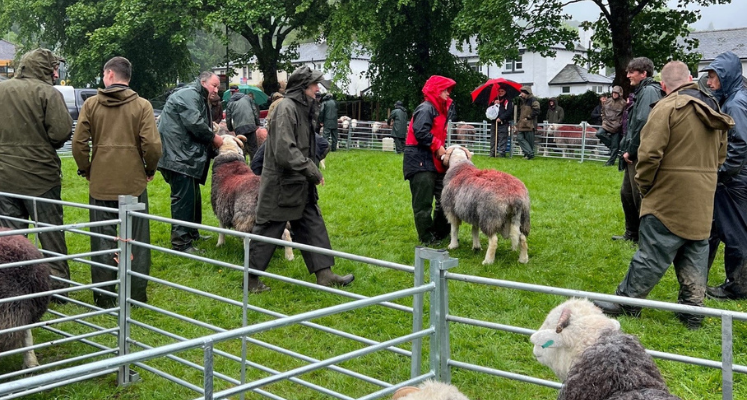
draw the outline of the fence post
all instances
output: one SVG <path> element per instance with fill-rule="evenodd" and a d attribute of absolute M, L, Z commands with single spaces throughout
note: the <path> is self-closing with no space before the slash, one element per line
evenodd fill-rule
<path fill-rule="evenodd" d="M 584 161 L 585 154 L 586 140 L 586 129 L 588 125 L 589 124 L 585 121 L 581 122 L 582 129 L 582 133 L 581 154 L 581 158 L 580 162 L 583 163 Z"/>
<path fill-rule="evenodd" d="M 722 400 L 733 400 L 733 344 L 732 315 L 721 315 L 722 323 Z"/>
<path fill-rule="evenodd" d="M 118 340 L 118 356 L 129 354 L 129 346 L 128 339 L 130 335 L 130 328 L 129 323 L 131 310 L 129 301 L 131 297 L 131 276 L 129 273 L 132 268 L 131 261 L 132 249 L 132 217 L 130 212 L 145 210 L 145 205 L 141 203 L 137 203 L 137 198 L 133 196 L 128 195 L 124 196 L 119 196 L 119 203 L 118 212 L 120 221 L 119 234 L 119 253 L 118 270 L 119 278 L 118 293 L 119 317 L 118 321 L 119 325 Z M 119 367 L 118 376 L 118 385 L 125 386 L 138 380 L 137 374 L 130 370 L 129 363 Z"/>
<path fill-rule="evenodd" d="M 413 341 L 412 346 L 411 371 L 411 378 L 415 378 L 421 374 L 422 364 L 422 338 L 418 338 Z M 419 293 L 414 295 L 413 302 L 413 332 L 421 331 L 423 327 L 423 317 L 424 293 Z M 414 266 L 414 287 L 418 287 L 424 284 L 424 260 L 421 254 L 420 247 L 416 247 Z"/>
<path fill-rule="evenodd" d="M 435 289 L 430 302 L 430 323 L 435 332 L 430 342 L 430 367 L 434 374 L 434 379 L 450 384 L 450 371 L 448 363 L 450 358 L 449 327 L 447 319 L 448 311 L 448 283 L 445 276 L 446 270 L 458 266 L 458 260 L 450 257 L 447 251 L 422 248 L 415 248 L 422 258 L 429 259 L 430 281 L 435 283 Z"/>
<path fill-rule="evenodd" d="M 204 380 L 203 384 L 204 394 L 204 400 L 213 400 L 214 382 L 214 370 L 213 343 L 209 341 L 205 343 L 204 347 L 204 357 L 203 355 L 204 363 Z"/>

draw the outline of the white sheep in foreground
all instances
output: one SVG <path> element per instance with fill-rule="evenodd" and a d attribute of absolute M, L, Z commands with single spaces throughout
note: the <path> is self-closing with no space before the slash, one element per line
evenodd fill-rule
<path fill-rule="evenodd" d="M 43 292 L 50 290 L 50 269 L 47 263 L 29 265 L 0 269 L 0 298 L 4 299 Z M 50 296 L 42 296 L 29 299 L 0 303 L 0 330 L 4 330 L 27 325 L 38 322 L 46 311 L 48 306 Z M 22 235 L 0 236 L 0 265 L 17 262 L 44 258 L 42 254 L 37 247 Z M 17 331 L 0 335 L 0 353 L 22 347 L 28 347 L 33 345 L 32 330 L 28 329 L 23 331 Z M 38 360 L 33 350 L 27 350 L 23 356 L 23 369 L 39 366 Z M 10 230 L 6 228 L 0 228 L 0 232 Z"/>
<path fill-rule="evenodd" d="M 435 381 L 426 381 L 418 387 L 413 387 L 409 386 L 398 389 L 394 394 L 391 400 L 469 400 L 466 396 L 461 393 L 457 388 L 451 385 Z"/>
<path fill-rule="evenodd" d="M 451 240 L 448 249 L 458 248 L 458 238 L 459 226 L 463 221 L 472 225 L 473 250 L 481 249 L 479 234 L 480 230 L 488 236 L 489 244 L 483 264 L 490 264 L 494 262 L 497 245 L 497 237 L 499 233 L 505 238 L 511 238 L 512 250 L 520 250 L 519 263 L 528 263 L 527 237 L 530 230 L 530 199 L 525 185 L 518 179 L 502 171 L 477 169 L 471 161 L 471 153 L 464 147 L 456 145 L 448 147 L 443 163 L 448 167 L 444 180 L 441 202 L 445 214 L 451 225 Z"/>
<path fill-rule="evenodd" d="M 657 366 L 635 336 L 621 333 L 619 322 L 604 315 L 601 310 L 585 299 L 571 299 L 558 306 L 551 311 L 538 331 L 529 338 L 534 345 L 534 354 L 540 363 L 551 368 L 558 378 L 564 382 L 557 400 L 674 400 L 679 398 L 670 394 Z"/>

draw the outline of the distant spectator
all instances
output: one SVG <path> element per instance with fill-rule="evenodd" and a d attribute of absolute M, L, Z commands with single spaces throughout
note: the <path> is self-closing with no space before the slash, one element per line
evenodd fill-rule
<path fill-rule="evenodd" d="M 209 99 L 212 122 L 216 123 L 220 123 L 223 119 L 223 110 L 222 103 L 221 99 L 216 92 L 216 93 L 210 95 Z"/>
<path fill-rule="evenodd" d="M 602 108 L 607 100 L 609 98 L 604 94 L 600 96 L 600 100 L 596 107 L 592 110 L 590 119 L 589 124 L 597 126 L 602 124 Z"/>
<path fill-rule="evenodd" d="M 557 101 L 556 98 L 550 98 L 548 103 L 549 105 L 548 110 L 546 116 L 546 121 L 551 124 L 561 124 L 564 119 L 564 110 L 561 106 L 557 105 Z"/>
<path fill-rule="evenodd" d="M 516 123 L 517 135 L 517 141 L 522 150 L 525 159 L 532 160 L 535 156 L 535 133 L 537 126 L 537 120 L 540 110 L 540 104 L 533 95 L 530 86 L 523 86 L 520 90 L 520 96 L 522 100 L 519 113 L 519 119 Z"/>
<path fill-rule="evenodd" d="M 331 151 L 333 152 L 337 150 L 338 140 L 338 131 L 337 127 L 338 111 L 338 106 L 332 95 L 328 93 L 321 99 L 321 108 L 319 112 L 319 122 L 323 129 L 323 136 L 331 145 Z"/>
<path fill-rule="evenodd" d="M 265 119 L 265 126 L 269 127 L 271 119 L 275 109 L 277 106 L 280 100 L 284 99 L 284 95 L 278 92 L 274 92 L 270 97 L 271 104 L 269 106 L 267 115 Z"/>
<path fill-rule="evenodd" d="M 61 201 L 61 161 L 55 150 L 61 148 L 71 135 L 73 122 L 62 97 L 52 84 L 58 77 L 59 63 L 65 61 L 48 50 L 40 48 L 24 54 L 17 68 L 15 78 L 0 83 L 0 109 L 5 117 L 0 127 L 0 191 Z M 0 197 L 0 215 L 26 220 L 32 217 L 42 223 L 57 225 L 63 225 L 63 207 L 59 204 L 12 198 Z M 37 233 L 43 249 L 63 255 L 68 255 L 64 230 Z M 67 260 L 50 262 L 52 275 L 69 281 L 70 275 Z M 27 229 L 29 223 L 0 219 L 0 226 L 15 229 Z M 68 287 L 67 283 L 52 279 L 50 287 L 57 289 Z"/>
<path fill-rule="evenodd" d="M 250 97 L 238 91 L 231 96 L 226 108 L 226 124 L 229 131 L 233 131 L 237 135 L 242 135 L 247 138 L 246 153 L 250 158 L 256 153 L 257 147 L 256 130 L 260 124 L 259 116 Z"/>
<path fill-rule="evenodd" d="M 508 135 L 509 124 L 513 113 L 512 106 L 506 97 L 506 91 L 499 87 L 497 97 L 486 113 L 486 117 L 492 121 L 490 125 L 490 156 L 495 157 L 497 153 L 499 157 L 505 157 Z"/>
<path fill-rule="evenodd" d="M 407 113 L 401 101 L 396 101 L 394 109 L 391 113 L 387 123 L 392 126 L 392 134 L 395 144 L 396 153 L 400 154 L 404 152 L 405 138 L 406 138 L 408 122 Z"/>
<path fill-rule="evenodd" d="M 596 133 L 596 137 L 600 139 L 610 150 L 610 157 L 604 166 L 613 166 L 619 154 L 619 144 L 621 139 L 622 117 L 626 104 L 622 97 L 623 92 L 621 86 L 614 86 L 612 93 L 612 99 L 605 102 L 602 108 L 602 127 Z"/>

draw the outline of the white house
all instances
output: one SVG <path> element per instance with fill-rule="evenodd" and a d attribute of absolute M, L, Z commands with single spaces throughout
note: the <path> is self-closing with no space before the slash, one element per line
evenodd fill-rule
<path fill-rule="evenodd" d="M 701 54 L 702 58 L 698 64 L 698 71 L 710 64 L 714 60 L 717 55 L 727 51 L 732 51 L 740 58 L 744 76 L 747 72 L 747 44 L 745 39 L 747 38 L 747 28 L 736 28 L 732 29 L 705 31 L 699 31 L 691 32 L 690 36 L 699 40 L 699 46 L 693 51 Z"/>

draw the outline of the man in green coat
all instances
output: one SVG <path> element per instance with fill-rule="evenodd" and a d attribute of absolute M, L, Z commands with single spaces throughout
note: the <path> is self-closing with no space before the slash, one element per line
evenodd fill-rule
<path fill-rule="evenodd" d="M 517 141 L 524 155 L 525 159 L 530 160 L 535 157 L 535 133 L 537 126 L 537 120 L 540 110 L 540 104 L 533 95 L 530 86 L 523 86 L 520 90 L 521 104 L 518 121 L 516 123 L 517 137 Z"/>
<path fill-rule="evenodd" d="M 323 136 L 331 145 L 330 151 L 337 151 L 338 135 L 338 106 L 331 94 L 327 94 L 322 98 L 321 107 L 319 113 L 319 121 L 322 125 L 323 129 Z"/>
<path fill-rule="evenodd" d="M 295 70 L 288 79 L 285 97 L 276 107 L 269 127 L 269 134 L 265 143 L 264 160 L 257 208 L 256 223 L 252 231 L 253 234 L 280 239 L 288 221 L 290 222 L 295 242 L 326 249 L 332 249 L 321 211 L 317 204 L 318 196 L 316 185 L 324 183 L 324 179 L 315 162 L 316 143 L 313 127 L 313 108 L 318 85 L 324 75 L 303 65 Z M 313 252 L 301 251 L 309 273 L 316 273 L 317 283 L 324 286 L 346 286 L 354 280 L 353 274 L 342 276 L 334 274 L 331 269 L 334 264 L 334 257 Z M 254 240 L 250 248 L 250 268 L 265 272 L 276 248 L 275 244 Z M 270 290 L 256 275 L 250 275 L 249 288 L 254 294 Z"/>
<path fill-rule="evenodd" d="M 391 130 L 395 145 L 396 153 L 401 155 L 404 151 L 405 142 L 408 126 L 408 118 L 407 113 L 401 101 L 397 101 L 395 104 L 394 110 L 392 111 L 388 120 L 388 124 L 392 126 Z"/>
<path fill-rule="evenodd" d="M 213 93 L 217 93 L 220 82 L 218 76 L 211 72 L 202 72 L 196 81 L 171 95 L 168 99 L 159 117 L 158 126 L 162 144 L 162 155 L 158 163 L 158 168 L 171 189 L 171 218 L 183 221 L 200 224 L 202 219 L 200 183 L 204 185 L 207 177 L 213 147 L 218 148 L 222 145 L 222 138 L 213 132 L 208 103 L 209 96 Z M 194 241 L 207 238 L 201 236 L 196 228 L 173 224 L 171 232 L 172 250 L 194 253 L 201 252 L 192 245 Z"/>
<path fill-rule="evenodd" d="M 21 195 L 57 200 L 61 200 L 61 162 L 56 152 L 71 137 L 73 121 L 61 95 L 53 86 L 55 80 L 59 78 L 58 69 L 62 59 L 46 49 L 36 49 L 25 54 L 21 59 L 15 78 L 0 83 L 0 108 L 6 116 L 0 126 L 0 191 Z M 17 198 L 0 196 L 0 215 L 26 220 L 35 214 L 41 223 L 63 225 L 63 210 L 62 205 Z M 63 231 L 51 231 L 38 234 L 43 249 L 67 256 L 67 248 Z M 67 261 L 50 262 L 53 277 L 69 280 L 70 275 Z M 28 224 L 0 218 L 0 226 L 15 229 L 27 229 Z M 55 289 L 67 287 L 67 283 L 53 278 L 50 286 Z"/>
<path fill-rule="evenodd" d="M 718 168 L 726 158 L 727 140 L 726 133 L 734 124 L 734 119 L 720 112 L 714 99 L 698 89 L 684 63 L 672 60 L 661 70 L 662 88 L 668 95 L 656 104 L 640 134 L 640 145 L 637 156 L 636 181 L 643 196 L 641 213 L 639 249 L 631 260 L 627 274 L 616 290 L 616 295 L 635 298 L 645 298 L 673 263 L 680 286 L 678 303 L 703 307 L 708 271 L 708 239 L 710 235 Z M 596 300 L 596 305 L 609 315 L 640 315 L 641 308 Z M 688 329 L 700 328 L 703 315 L 681 314 L 676 315 Z"/>
<path fill-rule="evenodd" d="M 137 202 L 145 205 L 144 213 L 149 213 L 147 183 L 153 180 L 161 153 L 161 141 L 156 126 L 152 105 L 129 88 L 132 66 L 125 57 L 114 57 L 104 65 L 103 74 L 104 89 L 99 89 L 97 95 L 88 99 L 82 107 L 73 139 L 72 152 L 78 167 L 78 173 L 89 181 L 89 204 L 100 207 L 119 208 L 118 197 L 123 194 L 137 197 Z M 131 270 L 149 276 L 151 262 L 151 250 L 140 246 L 132 246 Z M 132 218 L 132 238 L 139 242 L 150 243 L 149 220 L 141 218 Z M 117 270 L 91 265 L 92 284 L 117 280 Z M 143 303 L 147 302 L 147 280 L 137 277 L 131 277 L 131 298 Z M 119 242 L 91 235 L 91 251 L 116 249 Z M 98 292 L 93 292 L 94 302 L 98 307 L 107 308 L 116 305 L 116 297 Z M 91 208 L 89 212 L 91 222 L 118 219 L 118 214 Z M 117 225 L 90 227 L 92 232 L 112 237 L 117 237 Z M 114 267 L 118 265 L 113 254 L 92 256 L 93 261 Z M 115 284 L 100 288 L 114 293 Z"/>

